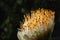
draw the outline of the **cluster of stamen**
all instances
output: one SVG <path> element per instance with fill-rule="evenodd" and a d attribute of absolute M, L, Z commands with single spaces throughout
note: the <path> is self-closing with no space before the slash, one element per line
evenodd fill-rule
<path fill-rule="evenodd" d="M 43 27 L 47 27 L 48 29 L 50 20 L 53 20 L 54 18 L 54 12 L 53 12 L 50 10 L 44 9 L 40 9 L 39 7 L 39 9 L 32 11 L 31 12 L 31 16 L 29 15 L 24 15 L 24 22 L 21 27 L 21 29 L 22 31 L 27 30 L 28 31 L 29 30 L 33 30 L 38 29 L 38 27 L 42 26 Z"/>

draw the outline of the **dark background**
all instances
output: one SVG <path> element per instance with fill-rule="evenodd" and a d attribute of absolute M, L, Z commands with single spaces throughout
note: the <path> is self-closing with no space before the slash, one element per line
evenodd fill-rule
<path fill-rule="evenodd" d="M 18 40 L 17 37 L 17 28 L 19 28 L 19 21 L 22 21 L 23 19 L 23 15 L 27 12 L 28 12 L 32 9 L 36 9 L 41 8 L 50 9 L 54 11 L 55 11 L 55 23 L 54 30 L 52 34 L 51 40 L 60 40 L 60 5 L 59 7 L 60 1 L 58 0 L 0 0 L 0 40 Z"/>

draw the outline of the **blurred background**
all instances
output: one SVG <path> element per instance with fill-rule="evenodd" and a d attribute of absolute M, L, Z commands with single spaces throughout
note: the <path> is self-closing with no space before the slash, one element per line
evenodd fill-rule
<path fill-rule="evenodd" d="M 23 21 L 23 15 L 27 14 L 26 13 L 26 12 L 30 12 L 31 9 L 35 9 L 33 10 L 40 8 L 50 9 L 56 12 L 55 17 L 56 15 L 55 19 L 55 23 L 54 30 L 52 34 L 51 40 L 60 40 L 60 32 L 59 34 L 60 30 L 59 32 L 60 28 L 60 7 L 59 9 L 60 5 L 59 7 L 60 1 L 58 0 L 0 0 L 0 40 L 18 40 L 17 35 L 17 28 L 21 27 L 19 25 L 21 24 L 18 22 Z"/>

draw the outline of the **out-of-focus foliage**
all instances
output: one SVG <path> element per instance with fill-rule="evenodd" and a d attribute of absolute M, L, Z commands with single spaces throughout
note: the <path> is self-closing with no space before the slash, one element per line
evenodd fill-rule
<path fill-rule="evenodd" d="M 23 1 L 24 0 L 16 0 L 17 4 L 21 5 Z"/>
<path fill-rule="evenodd" d="M 23 20 L 23 16 L 25 13 L 26 12 L 27 12 L 32 9 L 42 8 L 46 8 L 55 9 L 55 4 L 54 6 L 55 0 L 52 4 L 48 2 L 52 2 L 53 1 L 41 0 L 0 0 L 0 40 L 18 40 L 16 34 L 17 36 L 17 28 L 19 28 L 19 21 L 22 21 Z M 51 7 L 51 5 L 52 5 L 52 6 Z"/>

